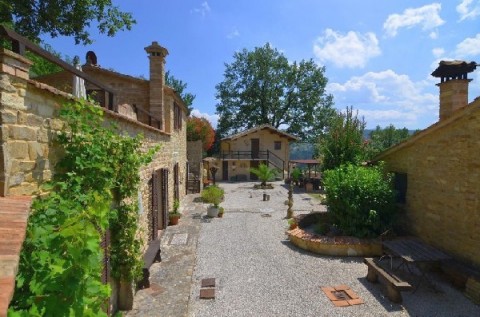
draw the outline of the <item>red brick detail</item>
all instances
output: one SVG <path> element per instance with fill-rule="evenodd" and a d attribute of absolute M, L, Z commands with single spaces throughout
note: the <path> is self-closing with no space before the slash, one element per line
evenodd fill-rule
<path fill-rule="evenodd" d="M 206 289 L 200 289 L 200 298 L 203 299 L 214 299 L 215 297 L 215 289 L 213 288 L 210 288 Z"/>
<path fill-rule="evenodd" d="M 346 300 L 335 300 L 337 301 L 332 301 L 333 304 L 337 307 L 343 307 L 350 306 L 349 302 Z"/>
<path fill-rule="evenodd" d="M 201 286 L 202 288 L 207 287 L 215 287 L 215 278 L 205 278 L 207 279 L 202 279 L 201 284 Z"/>
<path fill-rule="evenodd" d="M 22 196 L 20 197 L 0 197 L 0 317 L 6 316 L 8 307 L 13 294 L 15 282 L 15 272 L 17 272 L 19 255 L 23 242 L 25 238 L 25 234 L 32 197 L 30 196 Z"/>
<path fill-rule="evenodd" d="M 349 286 L 345 285 L 337 285 L 339 286 L 334 286 L 334 289 L 338 291 L 342 291 L 349 290 L 350 288 Z"/>

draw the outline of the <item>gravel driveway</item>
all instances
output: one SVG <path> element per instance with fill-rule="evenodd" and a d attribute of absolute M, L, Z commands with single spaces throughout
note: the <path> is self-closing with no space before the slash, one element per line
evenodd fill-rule
<path fill-rule="evenodd" d="M 416 293 L 403 293 L 403 305 L 393 304 L 384 297 L 378 284 L 371 284 L 365 280 L 367 269 L 360 258 L 347 258 L 320 256 L 300 250 L 290 244 L 285 234 L 287 224 L 285 219 L 287 191 L 280 182 L 275 182 L 275 189 L 265 191 L 252 189 L 254 183 L 220 183 L 226 192 L 226 199 L 222 204 L 226 211 L 223 218 L 207 219 L 202 220 L 197 249 L 197 255 L 189 306 L 189 316 L 201 317 L 222 316 L 421 316 L 480 316 L 480 307 L 473 304 L 461 293 L 440 280 L 435 279 L 436 291 L 423 282 Z M 364 304 L 346 307 L 335 307 L 321 290 L 321 286 L 333 286 L 346 284 L 364 300 Z M 294 194 L 294 210 L 324 210 L 323 206 L 305 194 Z M 200 283 L 203 278 L 216 278 L 216 299 L 199 299 Z M 270 201 L 262 201 L 264 191 L 270 195 Z"/>

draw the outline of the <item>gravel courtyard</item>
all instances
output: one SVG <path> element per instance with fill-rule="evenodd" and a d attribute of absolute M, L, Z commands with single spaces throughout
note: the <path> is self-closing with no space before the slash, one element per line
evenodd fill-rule
<path fill-rule="evenodd" d="M 427 283 L 423 283 L 416 293 L 403 292 L 403 304 L 392 304 L 383 294 L 379 284 L 370 284 L 366 279 L 367 268 L 360 258 L 344 258 L 321 256 L 299 250 L 290 244 L 285 233 L 287 226 L 285 218 L 287 208 L 284 203 L 287 198 L 287 190 L 280 182 L 276 182 L 273 190 L 253 190 L 253 183 L 220 183 L 226 193 L 225 200 L 222 204 L 226 211 L 224 217 L 212 219 L 202 218 L 197 247 L 195 268 L 193 273 L 188 315 L 193 317 L 230 316 L 443 316 L 480 316 L 480 307 L 473 304 L 461 293 L 439 279 L 434 277 L 436 288 L 432 289 Z M 333 286 L 347 284 L 365 303 L 346 307 L 335 307 L 320 289 L 324 286 Z M 318 201 L 303 193 L 294 194 L 294 209 L 296 213 L 305 213 L 314 210 L 325 210 Z M 201 280 L 207 278 L 216 278 L 216 299 L 199 299 Z M 270 201 L 262 201 L 264 192 L 270 195 Z"/>

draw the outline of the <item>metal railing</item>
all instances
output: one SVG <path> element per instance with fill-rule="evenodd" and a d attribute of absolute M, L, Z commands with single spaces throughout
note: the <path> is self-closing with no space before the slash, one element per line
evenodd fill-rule
<path fill-rule="evenodd" d="M 279 169 L 283 172 L 285 171 L 285 161 L 278 156 L 274 153 L 268 150 L 263 150 L 261 151 L 222 151 L 219 157 L 223 160 L 247 160 L 252 161 L 250 160 L 266 161 L 268 165 L 272 165 Z"/>

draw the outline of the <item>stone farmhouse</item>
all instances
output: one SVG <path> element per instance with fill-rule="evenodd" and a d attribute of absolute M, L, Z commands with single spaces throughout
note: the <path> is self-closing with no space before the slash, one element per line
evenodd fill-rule
<path fill-rule="evenodd" d="M 216 179 L 227 181 L 228 180 L 240 181 L 245 180 L 257 180 L 256 175 L 250 173 L 249 169 L 253 167 L 258 167 L 261 162 L 275 168 L 279 169 L 282 173 L 280 177 L 284 178 L 288 168 L 289 156 L 289 142 L 299 140 L 294 136 L 279 130 L 268 124 L 264 124 L 221 139 L 220 146 L 220 158 L 216 163 L 219 167 Z"/>
<path fill-rule="evenodd" d="M 468 104 L 468 86 L 471 79 L 467 79 L 467 73 L 475 69 L 475 63 L 456 62 L 443 62 L 431 75 L 442 78 L 438 85 L 440 89 L 440 110 L 438 122 L 401 143 L 376 156 L 376 160 L 386 161 L 387 169 L 395 174 L 395 185 L 400 194 L 398 200 L 404 212 L 405 224 L 407 231 L 419 237 L 426 242 L 447 252 L 474 268 L 480 269 L 480 162 L 478 158 L 480 151 L 480 96 Z M 480 279 L 466 273 L 461 286 L 466 288 L 466 293 L 480 302 Z"/>
<path fill-rule="evenodd" d="M 4 316 L 12 296 L 19 254 L 24 237 L 30 202 L 43 182 L 50 179 L 55 172 L 55 163 L 59 156 L 52 144 L 53 135 L 63 127 L 63 122 L 57 117 L 60 106 L 76 98 L 70 93 L 75 74 L 86 80 L 86 89 L 101 105 L 107 120 L 115 122 L 122 131 L 132 135 L 143 134 L 146 149 L 160 144 L 161 148 L 150 164 L 140 171 L 141 182 L 139 194 L 140 233 L 143 238 L 145 252 L 158 252 L 160 231 L 167 226 L 168 212 L 176 199 L 181 200 L 186 194 L 187 160 L 186 147 L 186 107 L 180 97 L 172 88 L 164 85 L 165 61 L 168 51 L 155 42 L 145 48 L 150 66 L 149 80 L 137 78 L 101 68 L 95 61 L 95 55 L 90 52 L 83 72 L 59 60 L 11 30 L 0 26 L 0 35 L 12 42 L 13 50 L 0 49 L 0 241 L 0 316 Z M 65 71 L 49 76 L 38 78 L 30 78 L 29 71 L 32 62 L 24 56 L 25 49 L 40 54 L 63 67 Z M 128 306 L 117 299 L 117 285 L 111 280 L 112 290 L 111 309 Z"/>

